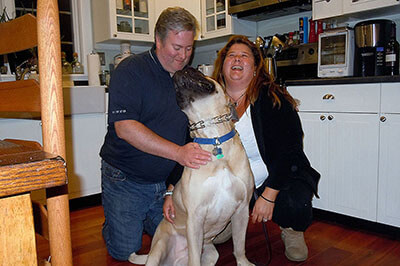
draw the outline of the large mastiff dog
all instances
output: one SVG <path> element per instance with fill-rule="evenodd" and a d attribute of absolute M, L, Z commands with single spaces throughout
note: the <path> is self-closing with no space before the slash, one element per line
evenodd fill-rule
<path fill-rule="evenodd" d="M 234 253 L 238 265 L 252 265 L 245 256 L 245 237 L 249 214 L 249 202 L 253 193 L 254 182 L 248 159 L 238 135 L 231 120 L 233 110 L 221 86 L 211 79 L 207 78 L 200 72 L 192 68 L 187 68 L 174 74 L 174 79 L 176 86 L 178 104 L 188 117 L 191 125 L 191 134 L 203 149 L 210 151 L 214 154 L 212 161 L 196 170 L 188 168 L 184 169 L 182 177 L 175 187 L 173 197 L 176 214 L 175 225 L 164 219 L 159 225 L 153 238 L 150 252 L 146 265 L 150 266 L 163 265 L 188 265 L 192 266 L 207 265 L 215 265 L 218 259 L 218 253 L 212 242 L 213 238 L 224 229 L 228 222 L 232 221 L 232 233 L 234 248 Z"/>

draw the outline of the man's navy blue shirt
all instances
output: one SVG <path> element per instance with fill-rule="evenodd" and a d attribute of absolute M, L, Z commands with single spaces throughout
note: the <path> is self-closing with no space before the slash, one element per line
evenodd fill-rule
<path fill-rule="evenodd" d="M 173 81 L 169 73 L 162 66 L 157 58 L 154 47 L 151 50 L 138 55 L 131 56 L 122 61 L 114 71 L 110 82 L 109 93 L 108 128 L 104 143 L 99 154 L 105 161 L 127 174 L 137 182 L 142 183 L 156 183 L 165 181 L 167 177 L 174 167 L 176 162 L 140 151 L 125 141 L 117 136 L 113 122 L 124 120 L 135 120 L 143 124 L 158 135 L 179 145 L 185 144 L 188 120 L 186 116 L 177 105 Z"/>

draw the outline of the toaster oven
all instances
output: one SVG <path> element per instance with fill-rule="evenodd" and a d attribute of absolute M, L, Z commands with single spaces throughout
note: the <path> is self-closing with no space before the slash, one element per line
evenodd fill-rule
<path fill-rule="evenodd" d="M 355 48 L 354 33 L 353 29 L 346 27 L 341 28 L 331 29 L 320 34 L 318 42 L 318 77 L 334 77 L 353 76 L 354 68 L 354 54 Z"/>

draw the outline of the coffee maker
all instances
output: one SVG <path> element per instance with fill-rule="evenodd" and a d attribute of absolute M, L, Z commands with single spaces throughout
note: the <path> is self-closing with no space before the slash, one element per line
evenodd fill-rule
<path fill-rule="evenodd" d="M 382 19 L 380 20 L 372 20 L 360 22 L 355 25 L 355 45 L 354 76 L 378 76 L 385 75 L 385 48 L 390 39 L 391 29 L 393 21 Z"/>

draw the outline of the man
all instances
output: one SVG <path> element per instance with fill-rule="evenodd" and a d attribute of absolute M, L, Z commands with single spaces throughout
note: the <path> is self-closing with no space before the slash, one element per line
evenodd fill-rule
<path fill-rule="evenodd" d="M 196 36 L 197 24 L 196 19 L 185 9 L 176 7 L 164 10 L 157 21 L 155 29 L 155 47 L 144 53 L 128 57 L 120 63 L 112 75 L 109 91 L 109 106 L 108 129 L 100 154 L 102 158 L 102 201 L 105 217 L 103 234 L 109 254 L 117 260 L 128 260 L 133 263 L 144 264 L 146 257 L 135 254 L 141 247 L 142 233 L 144 229 L 151 236 L 162 219 L 163 194 L 165 190 L 165 181 L 177 162 L 183 166 L 198 168 L 210 160 L 211 154 L 203 150 L 195 143 L 185 144 L 188 119 L 179 108 L 176 102 L 174 85 L 171 76 L 177 71 L 185 67 L 189 61 L 193 50 L 194 37 Z"/>

